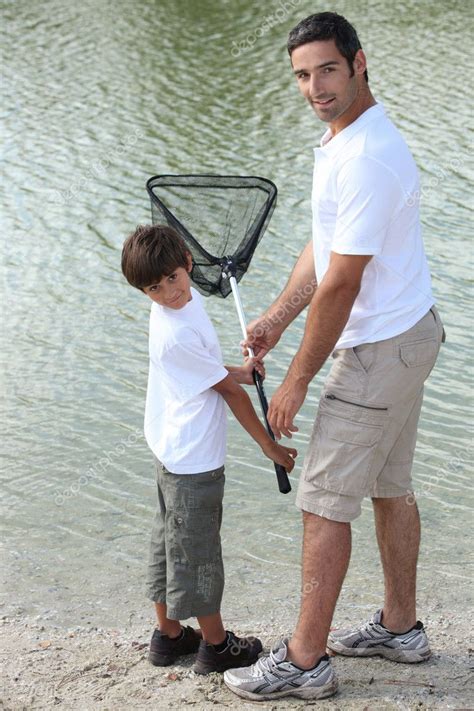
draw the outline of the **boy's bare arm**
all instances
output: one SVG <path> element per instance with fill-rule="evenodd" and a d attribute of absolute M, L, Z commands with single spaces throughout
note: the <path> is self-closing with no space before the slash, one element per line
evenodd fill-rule
<path fill-rule="evenodd" d="M 239 385 L 231 374 L 211 388 L 221 394 L 236 418 L 253 439 L 259 444 L 264 454 L 275 462 L 282 465 L 290 473 L 294 466 L 294 459 L 297 455 L 297 451 L 293 448 L 288 448 L 278 444 L 271 439 L 256 413 L 249 397 L 243 388 Z"/>

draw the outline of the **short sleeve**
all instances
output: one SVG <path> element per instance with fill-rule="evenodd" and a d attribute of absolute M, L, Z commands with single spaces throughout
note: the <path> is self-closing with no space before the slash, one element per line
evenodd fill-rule
<path fill-rule="evenodd" d="M 180 401 L 185 402 L 208 389 L 228 376 L 228 372 L 218 358 L 207 350 L 196 334 L 196 338 L 175 344 L 163 353 L 160 360 L 160 369 L 163 380 L 171 395 Z"/>
<path fill-rule="evenodd" d="M 337 180 L 338 207 L 335 232 L 330 250 L 340 254 L 376 255 L 381 253 L 389 226 L 402 204 L 403 192 L 397 176 L 383 164 L 366 156 L 359 156 L 348 161 L 340 169 Z"/>

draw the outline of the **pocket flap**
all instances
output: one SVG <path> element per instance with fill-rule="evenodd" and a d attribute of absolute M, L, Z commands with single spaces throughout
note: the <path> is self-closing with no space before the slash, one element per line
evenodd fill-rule
<path fill-rule="evenodd" d="M 439 347 L 436 339 L 426 339 L 410 343 L 400 344 L 400 357 L 407 367 L 414 367 L 427 364 L 431 364 L 435 362 Z"/>

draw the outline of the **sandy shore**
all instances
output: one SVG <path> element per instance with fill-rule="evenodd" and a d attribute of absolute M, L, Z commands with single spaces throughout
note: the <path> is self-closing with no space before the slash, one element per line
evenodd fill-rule
<path fill-rule="evenodd" d="M 473 628 L 465 616 L 434 614 L 425 620 L 433 650 L 432 660 L 420 665 L 401 665 L 377 658 L 358 660 L 336 657 L 333 662 L 338 675 L 340 687 L 339 694 L 331 699 L 309 703 L 296 699 L 258 703 L 244 702 L 226 689 L 221 675 L 213 674 L 207 677 L 194 676 L 191 657 L 177 665 L 165 668 L 154 668 L 146 659 L 151 628 L 143 625 L 123 632 L 111 629 L 74 628 L 67 630 L 47 626 L 39 621 L 3 617 L 2 622 L 2 709 L 20 710 L 60 708 L 81 710 L 180 709 L 186 707 L 202 710 L 221 708 L 260 709 L 267 711 L 313 705 L 321 709 L 370 711 L 390 709 L 474 709 L 474 694 L 469 682 L 473 650 L 466 640 L 466 631 Z M 271 639 L 263 630 L 253 629 L 269 647 L 278 637 L 287 635 L 290 630 L 273 625 Z M 244 634 L 251 630 L 241 629 L 236 632 Z"/>

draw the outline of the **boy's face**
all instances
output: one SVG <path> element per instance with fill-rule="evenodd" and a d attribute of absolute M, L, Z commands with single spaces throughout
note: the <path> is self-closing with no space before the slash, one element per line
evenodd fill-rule
<path fill-rule="evenodd" d="M 155 302 L 162 306 L 177 310 L 182 308 L 192 299 L 189 273 L 192 268 L 192 263 L 191 256 L 188 254 L 188 263 L 186 268 L 182 267 L 178 267 L 170 274 L 164 277 L 158 282 L 142 288 L 144 293 L 148 296 Z"/>

